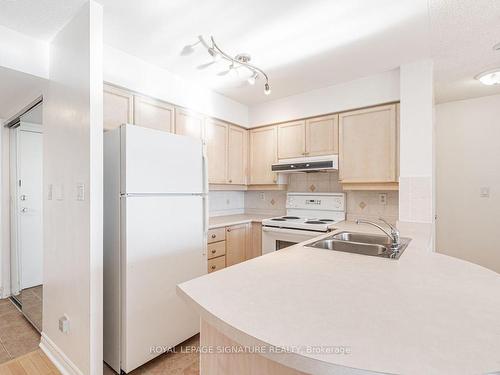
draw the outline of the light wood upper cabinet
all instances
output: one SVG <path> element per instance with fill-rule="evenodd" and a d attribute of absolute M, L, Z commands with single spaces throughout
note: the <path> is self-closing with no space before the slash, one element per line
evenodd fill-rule
<path fill-rule="evenodd" d="M 169 132 L 173 132 L 174 128 L 174 106 L 159 100 L 153 99 L 148 97 L 135 95 L 134 98 L 134 122 L 136 125 Z"/>
<path fill-rule="evenodd" d="M 339 179 L 343 184 L 350 183 L 385 183 L 397 181 L 397 135 L 396 104 L 381 106 L 343 113 L 339 115 Z"/>
<path fill-rule="evenodd" d="M 175 134 L 190 136 L 199 139 L 203 139 L 204 116 L 195 112 L 187 110 L 180 108 L 175 108 Z"/>
<path fill-rule="evenodd" d="M 247 235 L 249 230 L 249 224 L 240 224 L 238 225 L 234 225 L 226 228 L 226 266 L 229 266 L 245 261 L 247 252 L 248 239 Z"/>
<path fill-rule="evenodd" d="M 305 151 L 307 156 L 314 156 L 338 154 L 338 115 L 331 115 L 327 116 L 319 117 L 306 120 L 305 127 L 306 150 Z"/>
<path fill-rule="evenodd" d="M 302 157 L 306 155 L 305 128 L 305 121 L 295 121 L 278 125 L 278 159 Z"/>
<path fill-rule="evenodd" d="M 269 126 L 250 130 L 250 184 L 277 184 L 277 178 L 276 173 L 272 172 L 271 169 L 272 164 L 277 162 L 277 126 Z"/>
<path fill-rule="evenodd" d="M 207 146 L 208 170 L 208 175 L 209 183 L 219 184 L 223 184 L 227 182 L 228 160 L 228 144 L 229 124 L 213 119 L 207 119 L 205 123 L 205 131 Z"/>
<path fill-rule="evenodd" d="M 247 181 L 248 138 L 248 131 L 239 127 L 230 125 L 228 131 L 228 182 L 230 184 L 236 184 L 245 185 Z"/>
<path fill-rule="evenodd" d="M 108 84 L 104 84 L 103 101 L 103 125 L 104 131 L 116 128 L 125 123 L 133 123 L 133 95 L 129 92 L 125 90 L 117 88 Z"/>

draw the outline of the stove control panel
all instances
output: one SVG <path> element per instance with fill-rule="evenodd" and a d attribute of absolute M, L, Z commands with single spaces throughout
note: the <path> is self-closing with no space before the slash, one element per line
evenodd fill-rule
<path fill-rule="evenodd" d="M 345 211 L 345 193 L 318 193 L 314 194 L 306 193 L 288 193 L 286 207 L 288 209 L 320 210 L 333 211 Z"/>

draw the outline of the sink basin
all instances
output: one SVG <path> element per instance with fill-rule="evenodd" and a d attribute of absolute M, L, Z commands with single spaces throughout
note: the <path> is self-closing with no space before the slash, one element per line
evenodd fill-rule
<path fill-rule="evenodd" d="M 398 259 L 409 244 L 410 240 L 409 238 L 401 238 L 400 241 L 401 242 L 399 252 L 395 253 L 394 254 L 390 247 L 391 243 L 390 239 L 386 236 L 349 232 L 341 232 L 305 246 L 309 247 L 353 253 L 394 259 Z"/>

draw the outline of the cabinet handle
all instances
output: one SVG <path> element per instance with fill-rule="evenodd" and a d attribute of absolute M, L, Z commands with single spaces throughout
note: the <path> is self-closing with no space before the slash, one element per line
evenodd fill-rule
<path fill-rule="evenodd" d="M 215 270 L 216 268 L 215 264 L 214 266 L 213 264 L 211 267 L 212 270 Z"/>
<path fill-rule="evenodd" d="M 214 235 L 213 233 L 211 236 L 212 239 L 215 239 L 216 237 L 215 233 Z"/>
<path fill-rule="evenodd" d="M 278 181 L 275 179 L 273 179 L 273 183 L 276 183 Z"/>
<path fill-rule="evenodd" d="M 229 183 L 232 183 L 232 180 L 230 178 Z"/>
<path fill-rule="evenodd" d="M 212 252 L 210 253 L 215 254 L 216 252 L 216 250 L 214 249 L 210 251 Z"/>
<path fill-rule="evenodd" d="M 227 232 L 230 232 L 231 230 L 231 228 L 227 228 Z"/>

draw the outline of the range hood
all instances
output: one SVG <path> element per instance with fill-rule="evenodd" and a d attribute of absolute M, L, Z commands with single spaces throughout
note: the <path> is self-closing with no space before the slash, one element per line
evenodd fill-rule
<path fill-rule="evenodd" d="M 338 155 L 329 155 L 325 156 L 307 157 L 302 158 L 290 159 L 282 159 L 277 163 L 272 165 L 272 171 L 280 173 L 301 173 L 325 171 L 329 171 L 338 170 Z"/>

